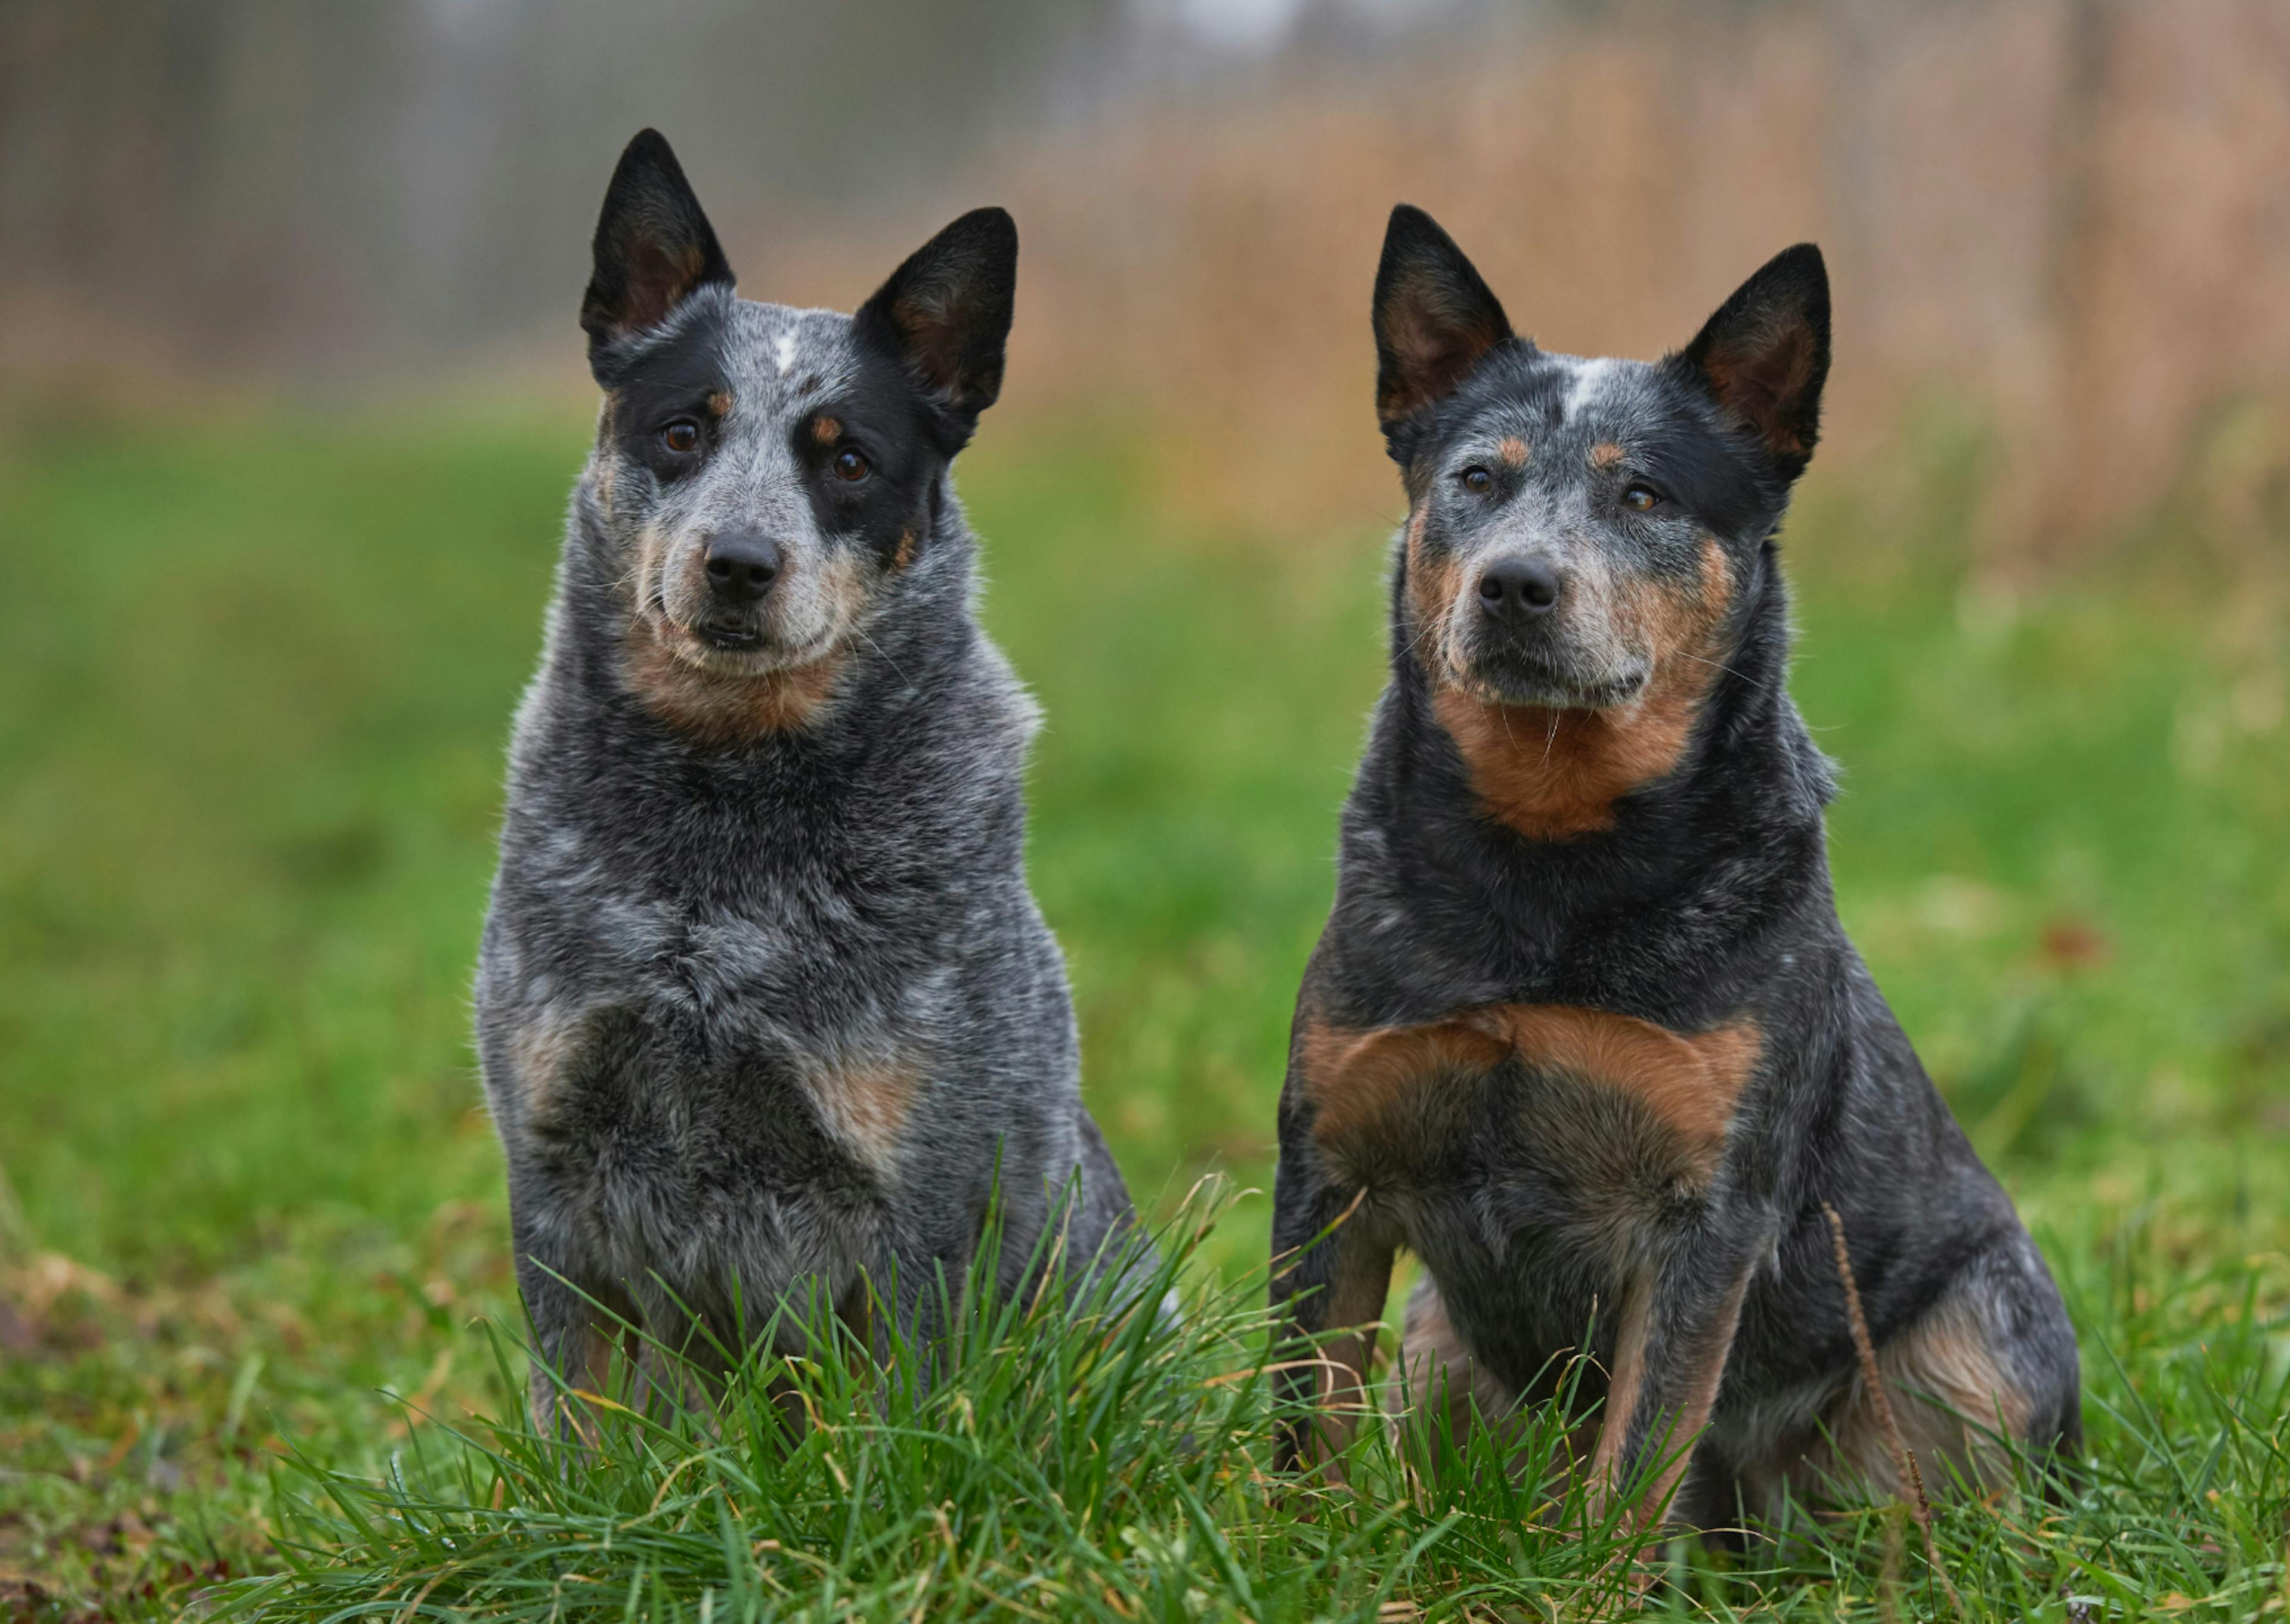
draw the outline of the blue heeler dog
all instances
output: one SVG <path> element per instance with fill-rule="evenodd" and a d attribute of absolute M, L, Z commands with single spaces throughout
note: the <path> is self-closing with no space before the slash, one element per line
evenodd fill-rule
<path fill-rule="evenodd" d="M 1001 1205 L 1003 1286 L 1021 1290 L 1047 1225 L 1077 1275 L 1126 1230 L 1130 1198 L 1078 1092 L 1077 1038 L 1061 958 L 1023 876 L 1021 769 L 1037 713 L 973 613 L 974 548 L 949 471 L 1001 384 L 1018 249 L 1013 221 L 998 208 L 964 215 L 908 260 L 854 316 L 746 301 L 667 141 L 647 130 L 627 147 L 605 199 L 581 320 L 604 400 L 595 449 L 574 492 L 540 668 L 516 719 L 500 859 L 477 977 L 477 1031 L 488 1097 L 507 1160 L 519 1279 L 543 1356 L 578 1388 L 601 1381 L 614 1340 L 583 1294 L 674 1347 L 726 1342 L 785 1300 L 866 1315 L 869 1281 L 915 1335 L 941 1334 L 941 1289 L 957 1299 L 993 1200 Z M 535 1420 L 554 1428 L 554 1382 L 534 1372 Z"/>
<path fill-rule="evenodd" d="M 1400 1246 L 1423 1260 L 1404 1336 L 1416 1394 L 1504 1423 L 1581 1371 L 1582 1444 L 1600 1503 L 1635 1485 L 1637 1513 L 1725 1527 L 1798 1500 L 1899 1489 L 1889 1446 L 1904 1442 L 1934 1488 L 2006 1478 L 2010 1448 L 2071 1454 L 2080 1439 L 2077 1344 L 2058 1290 L 2007 1196 L 1964 1137 L 1838 920 L 1822 832 L 1832 774 L 1788 695 L 1789 613 L 1775 534 L 1814 448 L 1830 351 L 1830 285 L 1816 248 L 1788 249 L 1733 293 L 1684 349 L 1657 363 L 1554 355 L 1519 337 L 1462 251 L 1423 212 L 1404 206 L 1393 213 L 1373 300 L 1380 418 L 1410 504 L 1393 552 L 1388 686 L 1342 821 L 1337 898 L 1302 984 L 1280 1118 L 1275 1245 L 1300 1256 L 1274 1288 L 1300 1334 L 1347 1332 L 1288 1377 L 1331 1413 L 1288 1438 L 1289 1460 L 1316 1458 L 1343 1437 Z M 1872 1352 L 1862 1359 L 1838 1248 L 1854 1269 Z M 1897 1435 L 1866 1376 L 1890 1390 Z"/>

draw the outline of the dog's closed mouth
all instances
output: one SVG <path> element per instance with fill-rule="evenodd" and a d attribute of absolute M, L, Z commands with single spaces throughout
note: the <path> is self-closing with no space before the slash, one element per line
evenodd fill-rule
<path fill-rule="evenodd" d="M 1619 709 L 1631 704 L 1645 692 L 1652 672 L 1637 671 L 1621 677 L 1586 683 L 1573 674 L 1538 660 L 1513 658 L 1501 668 L 1476 667 L 1454 668 L 1456 684 L 1475 698 L 1495 704 L 1589 710 Z"/>

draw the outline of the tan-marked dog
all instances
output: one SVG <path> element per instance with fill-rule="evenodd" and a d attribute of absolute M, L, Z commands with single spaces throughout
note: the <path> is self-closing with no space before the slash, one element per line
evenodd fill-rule
<path fill-rule="evenodd" d="M 878 1300 L 925 1343 L 943 1333 L 999 1199 L 1001 1285 L 1034 1278 L 1044 1236 L 1061 1236 L 1076 1278 L 1132 1223 L 1128 1193 L 1078 1091 L 1078 1048 L 1061 957 L 1026 884 L 1022 772 L 1035 708 L 975 619 L 975 543 L 956 495 L 951 466 L 1000 390 L 1016 278 L 1016 228 L 998 208 L 965 214 L 915 252 L 853 316 L 741 300 L 716 236 L 664 139 L 647 130 L 629 145 L 605 196 L 581 318 L 603 401 L 596 447 L 573 495 L 541 666 L 518 716 L 498 870 L 477 976 L 477 1032 L 489 1100 L 506 1157 L 520 1283 L 540 1345 L 532 1391 L 536 1422 L 557 1426 L 559 1384 L 597 1391 L 610 1366 L 614 1316 L 716 1365 L 787 1306 L 828 1301 L 852 1324 L 881 1329 Z"/>
<path fill-rule="evenodd" d="M 1359 1397 L 1397 1247 L 1416 1252 L 1427 1270 L 1406 1315 L 1405 1363 L 1415 1394 L 1486 1418 L 1555 1396 L 1571 1356 L 1588 1354 L 1595 1483 L 1648 1484 L 1638 1511 L 1711 1528 L 1771 1514 L 1784 1493 L 1815 1501 L 1899 1489 L 1862 1377 L 1822 1204 L 1840 1210 L 1893 1407 L 1928 1487 L 1993 1480 L 2010 1444 L 2067 1452 L 2080 1442 L 2077 1345 L 2056 1287 L 2008 1199 L 1959 1132 L 1836 917 L 1822 826 L 1832 775 L 1787 695 L 1788 612 L 1774 537 L 1814 446 L 1830 351 L 1830 295 L 1819 252 L 1793 247 L 1750 278 L 1683 351 L 1653 364 L 1547 354 L 1519 337 L 1469 260 L 1427 215 L 1395 210 L 1374 292 L 1379 412 L 1411 503 L 1393 565 L 1390 678 L 1342 824 L 1338 897 L 1301 988 L 1282 1106 L 1274 1247 L 1288 1256 L 1275 1287 L 1300 1338 L 1356 1328 L 1288 1372 L 1298 1388 L 1317 1380 L 1325 1417 L 1286 1440 L 1292 1465 L 1339 1444 Z"/>

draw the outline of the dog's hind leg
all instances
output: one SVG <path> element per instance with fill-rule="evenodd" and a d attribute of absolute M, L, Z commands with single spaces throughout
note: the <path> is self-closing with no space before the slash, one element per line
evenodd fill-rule
<path fill-rule="evenodd" d="M 1940 1300 L 1878 1349 L 1878 1362 L 1897 1424 L 1928 1495 L 1991 1492 L 2014 1481 L 2014 1454 L 2026 1451 L 2042 1462 L 2078 1453 L 2081 1441 L 2079 1378 L 2074 1337 L 2054 1284 L 2029 1236 L 2017 1231 L 1964 1268 Z M 1902 1492 L 1870 1398 L 1857 1376 L 1833 1412 L 1830 1430 L 1842 1475 L 1877 1494 Z"/>
<path fill-rule="evenodd" d="M 594 1301 L 522 1247 L 516 1261 L 519 1284 L 534 1339 L 528 1399 L 533 1430 L 546 1437 L 573 1436 L 591 1442 L 596 1433 L 589 1405 L 573 1395 L 580 1393 L 612 1397 L 615 1352 L 622 1354 L 622 1382 L 627 1383 L 634 1372 L 636 1309 L 618 1293 L 593 1292 Z"/>

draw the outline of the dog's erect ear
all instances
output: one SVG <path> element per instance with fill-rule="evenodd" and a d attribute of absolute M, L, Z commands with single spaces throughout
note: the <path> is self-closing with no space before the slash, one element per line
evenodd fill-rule
<path fill-rule="evenodd" d="M 1816 245 L 1801 244 L 1783 251 L 1748 279 L 1708 321 L 1693 342 L 1666 364 L 1706 390 L 1731 420 L 1754 434 L 1786 477 L 1793 480 L 1805 470 L 1818 436 L 1820 399 L 1830 361 L 1830 301 L 1824 261 Z"/>
<path fill-rule="evenodd" d="M 855 318 L 860 337 L 901 360 L 925 394 L 954 423 L 959 441 L 966 441 L 980 414 L 997 398 L 1003 380 L 1005 342 L 1012 324 L 1018 244 L 1014 221 L 1003 208 L 973 210 L 949 225 L 908 259 L 860 310 Z"/>
<path fill-rule="evenodd" d="M 634 137 L 621 155 L 606 193 L 594 239 L 594 269 L 581 307 L 581 324 L 589 336 L 592 369 L 605 380 L 606 353 L 618 340 L 661 324 L 693 292 L 709 284 L 731 285 L 735 280 L 715 234 L 665 138 L 649 127 Z"/>
<path fill-rule="evenodd" d="M 1501 306 L 1466 256 L 1428 213 L 1402 204 L 1391 212 L 1375 284 L 1373 311 L 1378 357 L 1377 412 L 1387 429 L 1452 393 L 1489 350 L 1513 336 Z"/>

